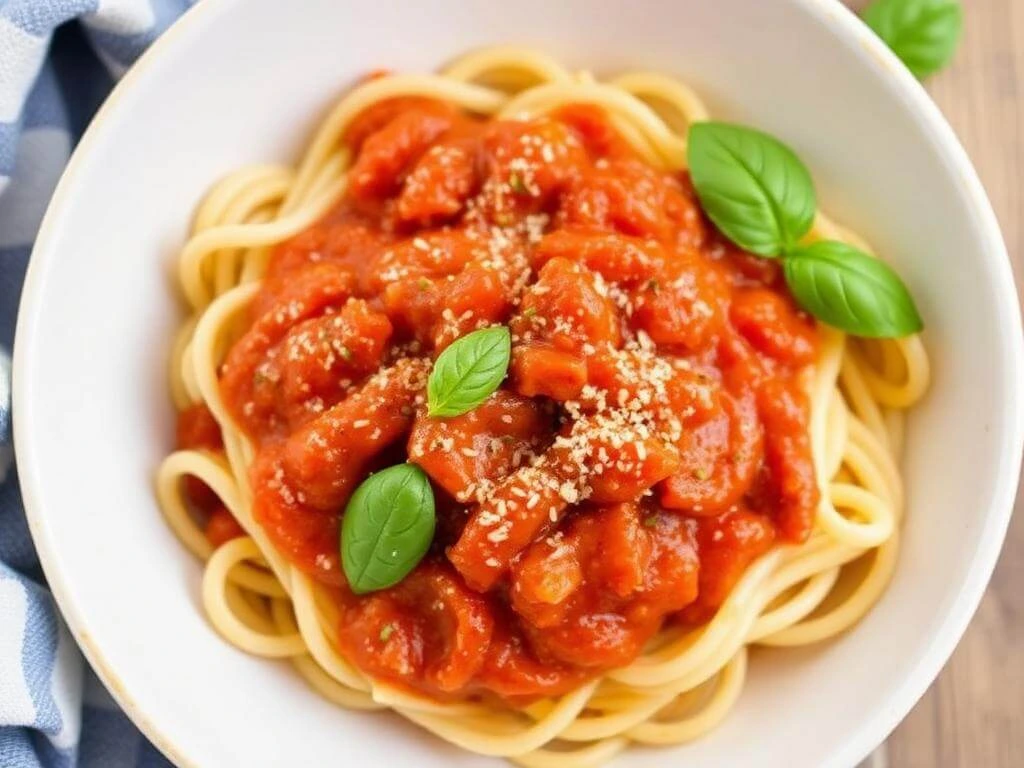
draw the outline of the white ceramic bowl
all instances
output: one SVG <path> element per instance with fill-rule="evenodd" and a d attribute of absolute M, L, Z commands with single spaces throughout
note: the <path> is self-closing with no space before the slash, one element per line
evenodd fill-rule
<path fill-rule="evenodd" d="M 30 523 L 48 578 L 71 628 L 93 665 L 135 722 L 177 763 L 207 766 L 356 765 L 358 759 L 385 759 L 392 767 L 474 765 L 490 762 L 450 749 L 389 715 L 356 714 L 334 708 L 312 693 L 286 665 L 250 658 L 222 642 L 202 616 L 198 598 L 200 569 L 165 527 L 152 495 L 154 469 L 172 443 L 172 415 L 165 384 L 166 352 L 179 317 L 169 274 L 195 204 L 212 181 L 241 163 L 293 159 L 323 109 L 359 74 L 372 68 L 429 69 L 470 48 L 493 42 L 529 43 L 599 72 L 651 67 L 686 77 L 719 115 L 759 125 L 791 142 L 813 170 L 824 206 L 877 244 L 912 286 L 928 326 L 925 338 L 934 362 L 934 387 L 911 418 L 905 468 L 910 500 L 898 572 L 883 600 L 853 632 L 808 651 L 755 653 L 749 683 L 736 710 L 717 731 L 696 743 L 667 751 L 634 749 L 618 760 L 620 766 L 851 766 L 885 737 L 929 685 L 957 643 L 990 577 L 1010 515 L 1021 453 L 1022 330 L 1007 257 L 991 207 L 960 145 L 923 90 L 854 16 L 831 0 L 518 0 L 514 2 L 298 0 L 206 0 L 168 33 L 122 82 L 83 139 L 54 197 L 33 255 L 19 322 L 14 369 L 17 460 Z"/>

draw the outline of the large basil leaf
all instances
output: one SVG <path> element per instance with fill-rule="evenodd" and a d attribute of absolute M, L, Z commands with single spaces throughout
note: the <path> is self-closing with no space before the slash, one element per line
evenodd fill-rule
<path fill-rule="evenodd" d="M 424 471 L 414 464 L 400 464 L 373 474 L 362 483 L 352 495 L 344 512 L 340 544 L 343 570 L 352 590 L 358 594 L 384 589 L 400 582 L 421 560 L 431 544 L 435 527 L 435 506 L 432 488 Z"/>
<path fill-rule="evenodd" d="M 940 70 L 952 59 L 961 36 L 963 24 L 963 10 L 958 0 L 876 0 L 863 13 L 864 20 L 904 63 L 916 77 L 923 78 Z"/>
<path fill-rule="evenodd" d="M 716 122 L 694 123 L 689 130 L 688 159 L 691 178 L 704 210 L 717 227 L 732 241 L 748 251 L 763 256 L 776 256 L 796 244 L 811 229 L 816 209 L 815 191 L 809 172 L 792 150 L 769 135 L 746 127 Z"/>
<path fill-rule="evenodd" d="M 883 262 L 843 243 L 832 241 L 825 241 L 791 250 L 783 262 L 786 281 L 794 297 L 805 310 L 829 325 L 862 337 L 886 338 L 901 337 L 920 331 L 924 325 L 912 298 L 897 274 Z"/>

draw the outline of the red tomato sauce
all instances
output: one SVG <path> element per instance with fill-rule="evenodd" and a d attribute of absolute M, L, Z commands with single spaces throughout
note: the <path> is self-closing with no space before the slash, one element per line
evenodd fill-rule
<path fill-rule="evenodd" d="M 711 618 L 750 563 L 775 543 L 807 540 L 818 500 L 809 439 L 807 380 L 819 346 L 815 325 L 789 298 L 776 263 L 741 253 L 720 236 L 702 213 L 686 175 L 656 170 L 641 161 L 598 109 L 576 105 L 529 121 L 482 121 L 428 99 L 396 99 L 370 108 L 347 131 L 355 156 L 346 197 L 321 222 L 276 248 L 245 333 L 229 352 L 219 377 L 226 405 L 259 449 L 251 474 L 255 517 L 284 555 L 334 593 L 341 611 L 337 640 L 343 653 L 368 674 L 441 699 L 494 695 L 514 702 L 565 692 L 605 670 L 628 664 L 666 622 L 699 623 Z M 407 460 L 422 466 L 434 486 L 439 524 L 430 553 L 401 584 L 359 597 L 348 590 L 339 560 L 339 524 L 348 496 L 370 471 Z M 509 378 L 481 407 L 453 419 L 428 418 L 424 390 L 432 361 L 450 342 L 475 329 L 505 323 L 513 334 Z M 182 415 L 184 442 L 216 450 L 199 415 Z M 216 538 L 231 534 L 211 517 Z"/>

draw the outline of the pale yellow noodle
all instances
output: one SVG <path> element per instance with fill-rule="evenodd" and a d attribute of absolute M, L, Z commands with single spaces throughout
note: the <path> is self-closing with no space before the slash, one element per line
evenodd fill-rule
<path fill-rule="evenodd" d="M 888 444 L 889 440 L 889 435 L 881 405 L 874 398 L 866 382 L 861 368 L 856 357 L 848 355 L 843 358 L 840 379 L 842 390 L 854 413 L 881 442 Z"/>
<path fill-rule="evenodd" d="M 316 201 L 285 218 L 258 224 L 225 224 L 202 231 L 189 240 L 180 256 L 179 275 L 183 292 L 193 309 L 200 309 L 207 305 L 212 298 L 210 290 L 203 280 L 203 260 L 221 249 L 270 245 L 288 238 L 307 228 L 323 216 L 342 195 L 346 186 L 345 179 L 340 179 L 320 195 Z"/>
<path fill-rule="evenodd" d="M 234 644 L 253 655 L 275 658 L 295 656 L 306 652 L 306 645 L 302 636 L 297 632 L 281 635 L 275 633 L 254 631 L 228 605 L 227 590 L 231 587 L 227 575 L 235 564 L 247 558 L 259 556 L 259 550 L 250 538 L 244 537 L 227 542 L 217 549 L 209 559 L 204 573 L 202 593 L 204 607 L 214 627 Z"/>
<path fill-rule="evenodd" d="M 683 743 L 695 739 L 713 729 L 725 718 L 739 697 L 746 674 L 747 653 L 745 649 L 738 652 L 720 671 L 720 680 L 710 700 L 695 714 L 676 720 L 663 721 L 654 719 L 634 727 L 626 735 L 636 743 L 664 745 Z"/>
<path fill-rule="evenodd" d="M 261 209 L 274 205 L 282 199 L 291 186 L 291 174 L 279 174 L 274 177 L 265 179 L 237 194 L 223 214 L 223 222 L 233 224 L 251 222 L 256 215 L 269 220 L 271 213 L 260 214 Z M 243 252 L 229 249 L 223 253 L 217 255 L 215 259 L 214 295 L 220 295 L 238 283 L 238 258 Z"/>
<path fill-rule="evenodd" d="M 586 747 L 568 750 L 553 750 L 538 748 L 524 755 L 511 758 L 511 762 L 526 768 L 563 768 L 570 765 L 574 768 L 592 768 L 603 765 L 629 746 L 631 740 L 620 737 L 596 742 Z"/>
<path fill-rule="evenodd" d="M 660 103 L 674 107 L 678 121 L 687 126 L 696 122 L 710 120 L 708 112 L 699 96 L 686 84 L 674 78 L 658 72 L 635 72 L 618 76 L 609 80 L 609 84 L 622 89 L 641 99 L 648 97 L 657 98 Z"/>
<path fill-rule="evenodd" d="M 529 51 L 511 46 L 492 46 L 464 55 L 442 70 L 442 74 L 449 78 L 466 82 L 474 82 L 495 74 L 512 72 L 518 75 L 517 81 L 521 83 L 525 77 L 535 82 L 555 82 L 571 80 L 571 74 L 558 60 L 539 51 Z"/>
<path fill-rule="evenodd" d="M 189 407 L 194 401 L 193 393 L 188 390 L 182 370 L 181 363 L 194 331 L 195 319 L 190 317 L 176 332 L 171 349 L 171 356 L 168 371 L 168 378 L 172 401 L 177 411 L 182 411 Z"/>
<path fill-rule="evenodd" d="M 883 416 L 888 437 L 889 451 L 893 457 L 901 457 L 903 454 L 903 448 L 905 436 L 906 416 L 905 411 L 896 409 L 887 409 Z"/>
<path fill-rule="evenodd" d="M 748 642 L 757 642 L 764 638 L 769 637 L 795 624 L 809 614 L 824 601 L 834 586 L 839 576 L 839 567 L 819 571 L 809 578 L 798 593 L 789 597 L 776 608 L 759 616 L 747 639 Z"/>
<path fill-rule="evenodd" d="M 286 177 L 291 179 L 295 174 L 289 167 L 272 165 L 255 165 L 240 169 L 223 178 L 213 186 L 204 198 L 197 210 L 193 223 L 192 234 L 197 234 L 222 222 L 226 208 L 238 194 L 268 178 Z"/>
<path fill-rule="evenodd" d="M 247 627 L 257 633 L 268 635 L 277 635 L 276 629 L 269 614 L 269 610 L 266 605 L 261 605 L 259 597 L 250 592 L 240 589 L 228 579 L 224 585 L 224 596 L 229 612 Z"/>

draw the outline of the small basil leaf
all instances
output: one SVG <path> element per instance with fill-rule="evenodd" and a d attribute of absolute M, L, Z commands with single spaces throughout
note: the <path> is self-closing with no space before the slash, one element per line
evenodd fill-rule
<path fill-rule="evenodd" d="M 777 256 L 785 249 L 796 245 L 811 228 L 816 210 L 815 192 L 809 172 L 792 150 L 769 135 L 749 128 L 716 122 L 700 122 L 690 126 L 688 142 L 688 161 L 691 178 L 703 209 L 718 228 L 733 242 L 752 253 L 768 257 Z"/>
<path fill-rule="evenodd" d="M 457 340 L 444 350 L 435 362 L 428 380 L 428 413 L 432 416 L 447 417 L 456 416 L 471 410 L 480 404 L 497 389 L 507 373 L 511 351 L 511 340 L 509 331 L 506 327 L 500 326 L 475 331 Z"/>
<path fill-rule="evenodd" d="M 397 584 L 420 562 L 431 544 L 435 528 L 435 508 L 432 488 L 423 470 L 412 464 L 400 464 L 370 475 L 353 493 L 344 512 L 340 542 L 343 571 L 353 592 L 361 594 L 386 588 Z"/>
<path fill-rule="evenodd" d="M 916 77 L 923 78 L 940 70 L 952 59 L 962 32 L 963 20 L 963 10 L 958 0 L 877 0 L 864 10 L 863 17 L 868 26 L 881 38 Z"/>
<path fill-rule="evenodd" d="M 892 338 L 901 337 L 920 331 L 923 324 L 912 297 L 897 274 L 883 262 L 849 245 L 834 241 L 824 241 L 797 248 L 788 253 L 783 263 L 785 277 L 790 290 L 802 308 L 823 322 L 857 336 L 877 338 Z"/>

